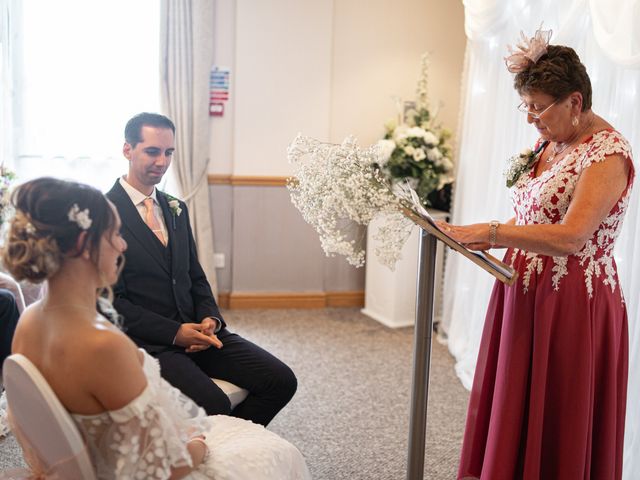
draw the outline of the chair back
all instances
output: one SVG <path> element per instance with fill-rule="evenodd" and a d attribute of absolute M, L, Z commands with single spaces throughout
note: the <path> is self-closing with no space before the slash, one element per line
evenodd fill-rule
<path fill-rule="evenodd" d="M 43 472 L 56 472 L 59 478 L 95 480 L 96 475 L 81 434 L 70 415 L 61 403 L 38 369 L 22 354 L 12 354 L 5 361 L 3 367 L 4 384 L 6 391 L 7 401 L 13 422 L 19 429 L 18 436 L 24 450 L 30 448 L 37 458 Z"/>

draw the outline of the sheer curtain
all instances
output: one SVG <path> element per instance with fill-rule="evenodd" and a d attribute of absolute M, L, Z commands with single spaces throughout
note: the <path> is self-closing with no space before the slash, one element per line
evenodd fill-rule
<path fill-rule="evenodd" d="M 0 112 L 0 164 L 6 165 L 13 168 L 13 119 L 12 98 L 14 87 L 14 40 L 17 35 L 15 22 L 13 22 L 14 16 L 19 13 L 20 5 L 17 0 L 0 0 L 0 103 L 1 107 Z"/>
<path fill-rule="evenodd" d="M 606 0 L 465 0 L 465 31 L 468 38 L 462 89 L 461 120 L 458 134 L 459 160 L 452 222 L 458 224 L 481 222 L 496 218 L 505 220 L 513 216 L 502 174 L 507 158 L 533 143 L 538 135 L 516 109 L 519 99 L 512 86 L 512 77 L 503 65 L 507 45 L 517 43 L 520 30 L 530 35 L 544 20 L 544 29 L 553 29 L 552 43 L 573 46 L 586 65 L 593 84 L 593 110 L 615 126 L 631 143 L 636 155 L 635 164 L 637 169 L 640 162 L 640 32 L 636 27 L 640 19 L 640 2 L 636 0 L 619 0 L 613 4 Z M 623 478 L 627 480 L 640 478 L 640 361 L 640 263 L 640 249 L 636 246 L 640 233 L 640 189 L 636 183 L 621 236 L 618 241 L 615 255 L 629 314 L 630 357 Z M 443 327 L 448 336 L 450 350 L 457 360 L 456 369 L 463 384 L 470 389 L 485 314 L 493 279 L 460 256 L 451 254 L 446 262 Z"/>
<path fill-rule="evenodd" d="M 161 97 L 163 109 L 176 125 L 176 150 L 172 166 L 182 197 L 189 207 L 190 217 L 200 262 L 215 295 L 217 295 L 217 281 L 214 263 L 214 248 L 207 174 L 209 158 L 209 118 L 208 111 L 209 93 L 208 88 L 209 72 L 213 62 L 213 38 L 214 2 L 207 0 L 161 0 L 161 39 L 163 56 L 161 60 Z"/>

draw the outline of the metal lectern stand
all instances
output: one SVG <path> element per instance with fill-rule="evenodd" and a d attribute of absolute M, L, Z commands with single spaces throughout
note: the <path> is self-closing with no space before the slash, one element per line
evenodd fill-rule
<path fill-rule="evenodd" d="M 410 424 L 407 477 L 408 480 L 423 480 L 425 453 L 425 446 L 427 411 L 432 334 L 433 329 L 434 283 L 437 241 L 436 237 L 421 229 L 418 266 L 416 309 L 416 318 L 414 336 L 414 358 L 411 407 L 409 420 Z"/>
<path fill-rule="evenodd" d="M 403 213 L 421 228 L 417 283 L 416 316 L 414 336 L 414 360 L 411 403 L 407 477 L 408 480 L 422 480 L 424 475 L 425 440 L 426 434 L 427 408 L 432 339 L 436 256 L 437 240 L 441 241 L 455 251 L 460 253 L 507 285 L 511 285 L 516 281 L 517 275 L 513 268 L 486 252 L 473 252 L 454 240 L 439 228 L 426 211 L 423 215 L 409 208 L 403 208 Z"/>

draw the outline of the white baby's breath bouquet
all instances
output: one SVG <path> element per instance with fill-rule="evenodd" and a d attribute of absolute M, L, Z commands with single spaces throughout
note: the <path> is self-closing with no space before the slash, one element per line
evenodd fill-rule
<path fill-rule="evenodd" d="M 430 205 L 429 197 L 431 193 L 442 189 L 454 181 L 454 165 L 451 158 L 452 149 L 449 143 L 452 134 L 436 122 L 429 109 L 427 91 L 428 54 L 423 54 L 421 61 L 421 71 L 418 82 L 416 99 L 401 117 L 402 123 L 392 120 L 386 122 L 384 139 L 378 141 L 379 155 L 377 163 L 383 174 L 393 183 L 408 183 L 417 193 L 424 205 Z"/>
<path fill-rule="evenodd" d="M 388 123 L 385 139 L 367 148 L 360 148 L 353 137 L 348 137 L 340 144 L 325 143 L 299 134 L 290 144 L 287 152 L 289 162 L 294 166 L 294 174 L 287 183 L 293 204 L 300 210 L 306 222 L 313 226 L 319 235 L 322 248 L 328 256 L 343 255 L 354 266 L 363 266 L 365 259 L 365 229 L 375 217 L 381 217 L 381 227 L 372 235 L 375 245 L 370 245 L 379 261 L 393 270 L 414 224 L 402 212 L 405 207 L 419 213 L 428 204 L 427 195 L 453 181 L 453 166 L 449 143 L 450 134 L 434 122 L 427 105 L 427 55 L 422 58 L 422 70 L 418 83 L 417 100 L 413 108 L 405 112 L 406 121 L 400 125 Z"/>
<path fill-rule="evenodd" d="M 377 258 L 392 269 L 399 257 L 401 248 L 411 232 L 412 222 L 401 214 L 402 197 L 392 191 L 391 186 L 375 165 L 379 154 L 377 146 L 361 149 L 353 137 L 348 137 L 340 144 L 325 143 L 299 134 L 288 147 L 288 160 L 294 167 L 294 175 L 289 181 L 288 186 L 293 204 L 298 208 L 306 222 L 313 226 L 319 234 L 321 245 L 326 254 L 330 256 L 337 254 L 344 255 L 349 263 L 358 267 L 364 265 L 365 255 L 364 229 L 377 214 L 385 217 L 384 225 L 374 238 L 379 244 L 375 249 Z"/>

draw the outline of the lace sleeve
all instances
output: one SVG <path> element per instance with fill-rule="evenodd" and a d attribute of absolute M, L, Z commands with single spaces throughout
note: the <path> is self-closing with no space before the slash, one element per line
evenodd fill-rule
<path fill-rule="evenodd" d="M 168 479 L 172 467 L 192 466 L 191 457 L 186 447 L 187 441 L 196 435 L 203 434 L 207 428 L 207 419 L 204 411 L 160 377 L 157 361 L 146 356 L 144 369 L 148 380 L 147 388 L 132 402 L 121 409 L 94 416 L 72 415 L 86 439 L 99 478 L 136 479 Z"/>
<path fill-rule="evenodd" d="M 148 405 L 142 412 L 122 421 L 111 421 L 107 418 L 90 418 L 76 419 L 80 428 L 86 436 L 90 452 L 99 478 L 136 479 L 140 478 L 167 479 L 170 475 L 171 467 L 191 465 L 190 456 L 185 446 L 187 438 L 183 432 L 166 432 L 166 425 L 163 425 L 163 412 L 153 405 Z"/>
<path fill-rule="evenodd" d="M 629 160 L 633 169 L 631 147 L 627 140 L 622 135 L 616 131 L 611 131 L 605 130 L 594 135 L 593 139 L 585 155 L 582 156 L 580 164 L 580 170 L 584 170 L 594 163 L 601 162 L 609 156 L 618 154 Z"/>

